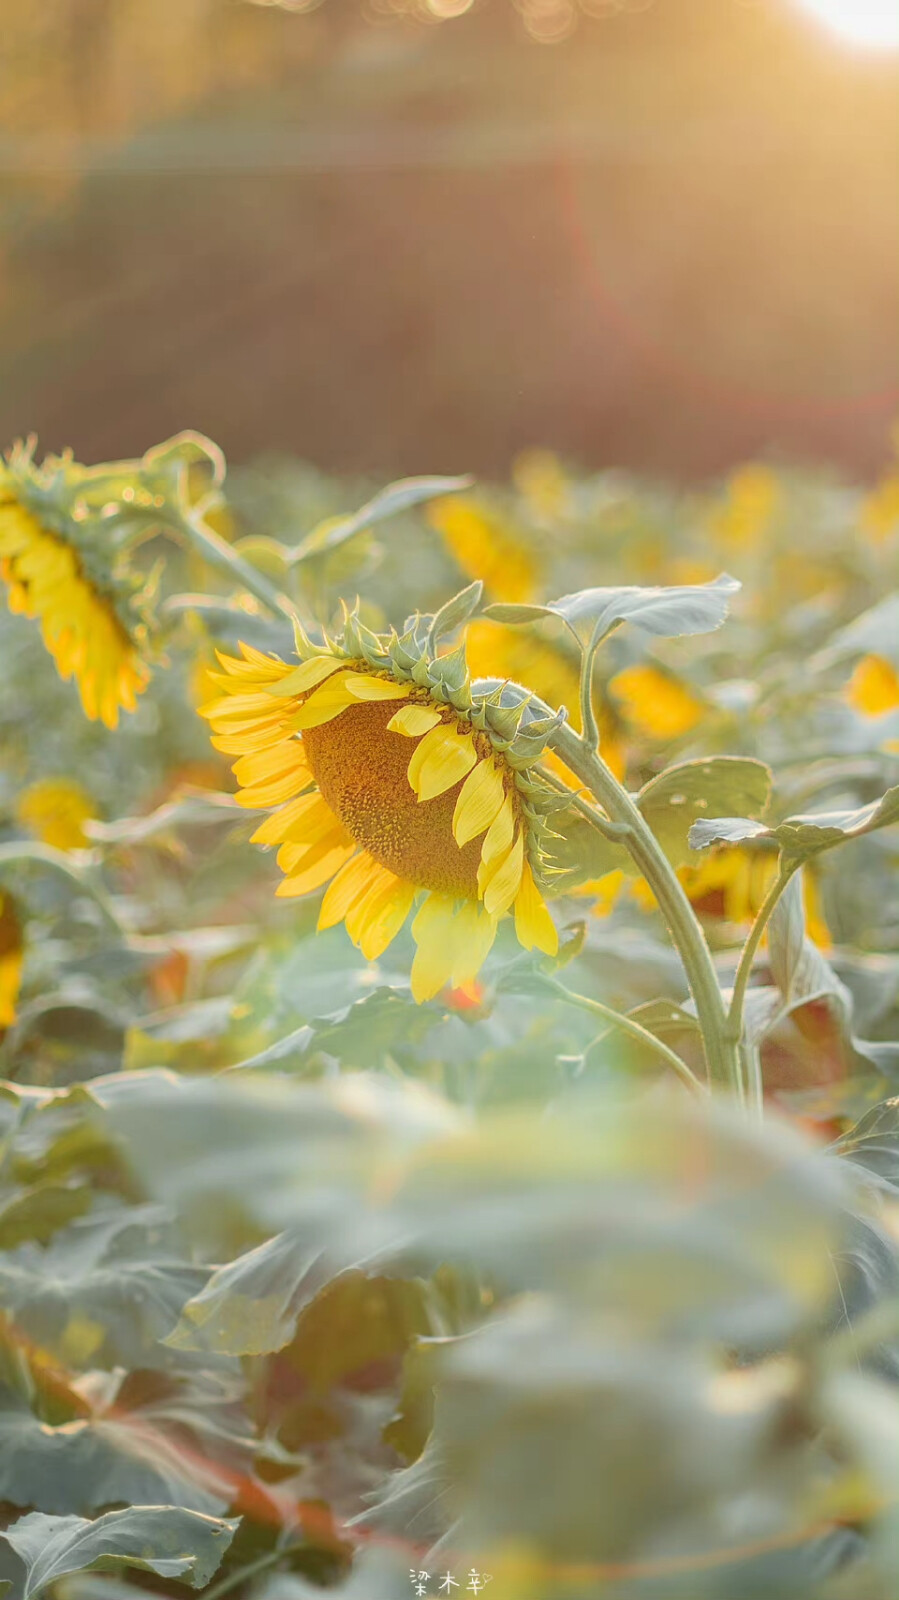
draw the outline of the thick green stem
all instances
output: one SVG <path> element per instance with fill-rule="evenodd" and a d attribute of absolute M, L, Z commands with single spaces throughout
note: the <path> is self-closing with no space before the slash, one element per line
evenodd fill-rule
<path fill-rule="evenodd" d="M 712 957 L 699 923 L 673 867 L 634 802 L 595 751 L 566 725 L 553 734 L 551 742 L 567 766 L 586 784 L 612 821 L 628 825 L 630 832 L 621 840 L 655 895 L 685 969 L 703 1037 L 709 1081 L 739 1093 L 742 1088 L 742 1067 L 736 1037 L 733 1033 Z"/>
<path fill-rule="evenodd" d="M 706 1093 L 706 1089 L 685 1062 L 658 1037 L 626 1015 L 618 1012 L 598 1001 L 570 990 L 556 978 L 546 978 L 546 983 L 567 1002 L 604 1020 L 613 1028 L 634 1038 L 662 1059 L 693 1092 Z"/>

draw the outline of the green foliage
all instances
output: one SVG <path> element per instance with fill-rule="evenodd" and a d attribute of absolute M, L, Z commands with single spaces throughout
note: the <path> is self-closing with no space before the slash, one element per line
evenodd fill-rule
<path fill-rule="evenodd" d="M 0 1049 L 0 1584 L 14 1600 L 175 1600 L 185 1586 L 236 1600 L 399 1600 L 414 1573 L 490 1576 L 490 1600 L 893 1600 L 899 1483 L 899 1116 L 899 906 L 895 870 L 897 704 L 885 706 L 895 654 L 892 546 L 862 539 L 864 496 L 812 473 L 768 475 L 777 509 L 741 542 L 728 522 L 737 488 L 678 497 L 608 474 L 554 479 L 553 501 L 444 478 L 342 486 L 286 461 L 232 473 L 226 502 L 218 451 L 192 435 L 89 478 L 138 577 L 165 561 L 156 608 L 164 663 L 113 737 L 84 720 L 25 619 L 0 615 L 0 897 L 18 985 Z M 295 616 L 313 641 L 344 634 L 369 651 L 371 629 L 442 647 L 428 681 L 455 694 L 464 636 L 483 691 L 545 763 L 547 840 L 559 956 L 522 951 L 505 923 L 476 986 L 414 1004 L 408 932 L 369 964 L 339 926 L 316 934 L 318 896 L 285 902 L 196 712 L 216 642 L 291 654 Z M 765 1089 L 765 1118 L 705 1088 L 709 1018 L 695 989 L 697 948 L 714 983 L 722 1037 L 741 1052 L 742 1090 Z M 618 819 L 594 787 L 562 774 L 557 706 L 595 711 Z M 75 843 L 48 840 L 23 801 L 37 783 L 78 776 L 91 810 Z M 430 501 L 459 493 L 480 541 L 452 544 Z M 145 516 L 126 489 L 162 495 L 164 517 Z"/>

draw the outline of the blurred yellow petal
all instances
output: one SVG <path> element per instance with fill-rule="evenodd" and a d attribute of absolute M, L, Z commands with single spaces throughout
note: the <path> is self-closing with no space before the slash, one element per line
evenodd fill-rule
<path fill-rule="evenodd" d="M 880 655 L 871 654 L 859 661 L 847 686 L 846 697 L 855 710 L 866 716 L 877 717 L 899 708 L 899 674 L 890 662 Z"/>
<path fill-rule="evenodd" d="M 676 678 L 654 666 L 646 664 L 624 669 L 610 681 L 609 690 L 627 721 L 648 737 L 661 740 L 677 738 L 690 731 L 700 719 L 704 709 L 703 702 Z"/>

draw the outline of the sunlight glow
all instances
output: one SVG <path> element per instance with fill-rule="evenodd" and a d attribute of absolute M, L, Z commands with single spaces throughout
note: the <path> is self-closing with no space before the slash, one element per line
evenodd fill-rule
<path fill-rule="evenodd" d="M 842 37 L 854 43 L 875 48 L 899 48 L 899 0 L 800 0 L 800 4 Z"/>

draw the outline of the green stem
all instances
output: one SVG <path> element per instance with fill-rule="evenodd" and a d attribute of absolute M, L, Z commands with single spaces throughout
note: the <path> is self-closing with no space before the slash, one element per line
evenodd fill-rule
<path fill-rule="evenodd" d="M 648 1030 L 625 1014 L 620 1013 L 598 1001 L 570 990 L 555 978 L 549 977 L 542 980 L 569 1003 L 603 1019 L 613 1028 L 634 1038 L 656 1054 L 670 1066 L 685 1085 L 694 1092 L 704 1094 L 708 1091 L 685 1062 L 668 1046 Z"/>
<path fill-rule="evenodd" d="M 710 951 L 697 918 L 672 865 L 636 805 L 599 756 L 573 730 L 563 725 L 550 739 L 561 758 L 588 787 L 612 821 L 629 825 L 630 833 L 622 841 L 653 892 L 683 962 L 703 1036 L 709 1081 L 739 1093 L 742 1086 L 742 1064 Z"/>
<path fill-rule="evenodd" d="M 597 748 L 599 741 L 599 730 L 593 702 L 593 679 L 594 663 L 602 638 L 598 622 L 582 658 L 580 682 L 580 703 L 582 730 L 582 736 L 588 747 L 592 750 Z"/>
<path fill-rule="evenodd" d="M 181 535 L 208 565 L 217 568 L 237 585 L 252 594 L 273 614 L 293 618 L 295 609 L 289 598 L 280 591 L 256 568 L 242 558 L 225 539 L 194 513 L 186 513 L 177 519 L 166 517 L 162 526 L 168 526 Z"/>
<path fill-rule="evenodd" d="M 763 901 L 747 937 L 739 958 L 729 1010 L 729 1021 L 734 1035 L 739 1039 L 742 1034 L 743 1008 L 754 959 L 771 915 L 777 903 L 798 867 L 797 861 L 786 865 L 782 864 Z"/>
<path fill-rule="evenodd" d="M 582 815 L 605 839 L 614 844 L 624 844 L 632 831 L 629 824 L 611 821 L 578 793 L 565 784 L 550 768 L 538 763 L 535 770 L 541 781 L 560 795 L 566 797 L 568 803 Z"/>

